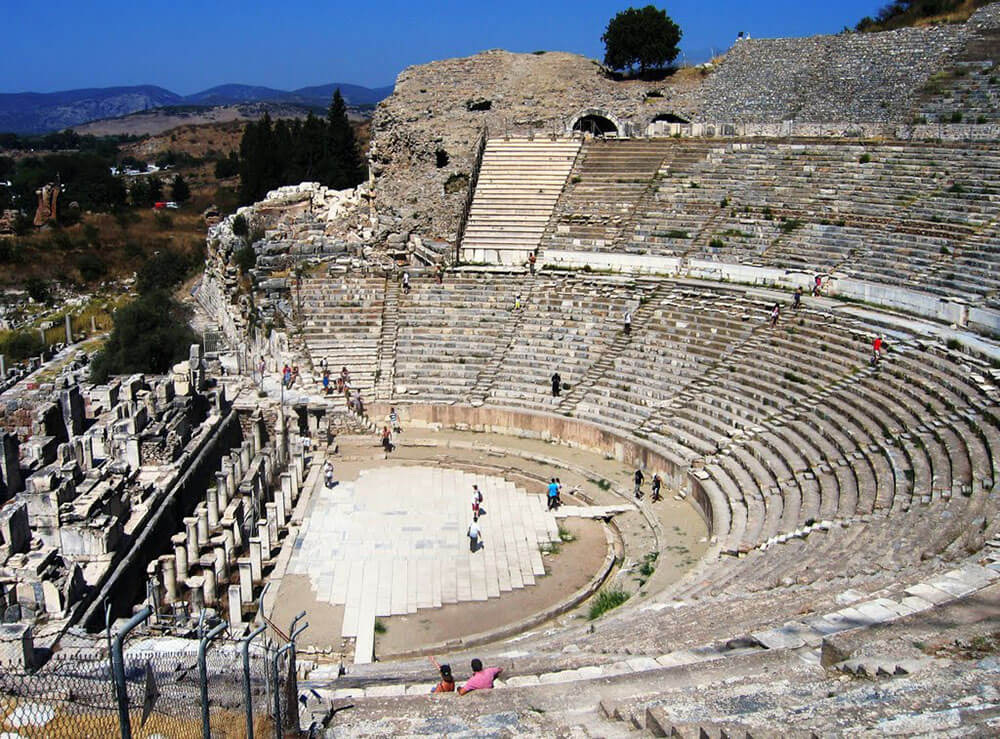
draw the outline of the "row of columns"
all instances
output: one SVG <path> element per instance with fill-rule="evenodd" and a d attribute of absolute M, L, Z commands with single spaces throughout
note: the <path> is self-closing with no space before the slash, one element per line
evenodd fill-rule
<path fill-rule="evenodd" d="M 244 607 L 253 603 L 262 583 L 264 570 L 278 554 L 281 540 L 304 482 L 305 454 L 297 438 L 289 445 L 280 414 L 274 446 L 264 446 L 265 430 L 263 419 L 258 410 L 251 419 L 252 432 L 240 447 L 231 451 L 215 474 L 215 484 L 206 490 L 204 499 L 197 504 L 192 515 L 183 519 L 184 530 L 171 537 L 173 553 L 161 556 L 150 565 L 150 574 L 162 587 L 163 598 L 170 606 L 186 600 L 194 614 L 205 608 L 227 607 L 229 623 L 235 627 L 242 626 Z M 288 469 L 276 474 L 286 461 Z"/>

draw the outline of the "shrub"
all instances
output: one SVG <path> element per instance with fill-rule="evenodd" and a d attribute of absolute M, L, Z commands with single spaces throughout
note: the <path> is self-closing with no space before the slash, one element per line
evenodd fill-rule
<path fill-rule="evenodd" d="M 389 628 L 385 624 L 381 619 L 376 618 L 374 622 L 374 632 L 377 634 L 385 634 Z"/>
<path fill-rule="evenodd" d="M 140 293 L 147 293 L 157 290 L 169 290 L 182 282 L 191 266 L 190 261 L 186 256 L 168 249 L 156 252 L 140 269 L 137 276 L 137 287 Z"/>
<path fill-rule="evenodd" d="M 234 253 L 234 262 L 243 274 L 248 274 L 251 269 L 255 266 L 257 257 L 254 249 L 250 246 L 245 246 Z"/>
<path fill-rule="evenodd" d="M 727 197 L 723 197 L 720 202 L 720 208 L 724 208 L 728 207 L 729 203 L 729 201 Z"/>
<path fill-rule="evenodd" d="M 956 182 L 951 185 L 946 191 L 953 194 L 963 194 L 965 191 L 964 187 L 960 184 Z"/>
<path fill-rule="evenodd" d="M 453 174 L 444 182 L 444 190 L 445 194 L 452 194 L 464 192 L 468 189 L 469 181 L 468 175 L 464 174 Z"/>
<path fill-rule="evenodd" d="M 107 274 L 107 266 L 103 259 L 96 253 L 91 251 L 81 254 L 76 261 L 76 266 L 82 278 L 86 282 L 92 282 L 97 280 Z"/>
<path fill-rule="evenodd" d="M 721 239 L 716 237 L 710 240 L 709 246 L 713 248 L 725 248 L 725 242 Z"/>
<path fill-rule="evenodd" d="M 38 303 L 47 303 L 51 298 L 48 286 L 44 281 L 37 277 L 30 277 L 24 284 L 24 288 L 31 299 Z"/>
<path fill-rule="evenodd" d="M 678 239 L 689 239 L 690 237 L 689 232 L 682 230 L 675 230 L 677 229 L 669 231 L 665 234 L 667 238 Z"/>
<path fill-rule="evenodd" d="M 248 224 L 246 218 L 241 214 L 235 216 L 232 222 L 232 233 L 236 236 L 245 238 L 249 232 Z"/>
<path fill-rule="evenodd" d="M 801 227 L 803 223 L 797 219 L 788 219 L 781 222 L 780 229 L 783 233 L 788 234 Z"/>
<path fill-rule="evenodd" d="M 188 310 L 163 290 L 155 290 L 142 296 L 114 313 L 114 326 L 107 343 L 94 359 L 91 368 L 91 381 L 103 384 L 113 374 L 151 373 L 161 374 L 170 369 L 173 364 L 187 356 L 191 345 L 199 340 L 188 324 Z"/>
<path fill-rule="evenodd" d="M 170 230 L 173 226 L 173 220 L 167 213 L 157 212 L 154 217 L 155 223 L 160 230 Z"/>
<path fill-rule="evenodd" d="M 871 156 L 867 153 L 863 153 L 859 158 L 859 164 L 866 164 L 871 162 Z"/>
<path fill-rule="evenodd" d="M 950 117 L 950 123 L 961 123 L 963 119 L 963 114 L 959 111 L 953 111 Z"/>
<path fill-rule="evenodd" d="M 0 338 L 0 353 L 14 361 L 20 361 L 38 355 L 46 348 L 38 332 L 31 330 L 27 331 L 16 331 Z"/>
<path fill-rule="evenodd" d="M 599 593 L 591 604 L 588 616 L 589 620 L 595 620 L 605 613 L 619 606 L 629 599 L 629 594 L 622 590 L 618 588 L 603 590 Z"/>

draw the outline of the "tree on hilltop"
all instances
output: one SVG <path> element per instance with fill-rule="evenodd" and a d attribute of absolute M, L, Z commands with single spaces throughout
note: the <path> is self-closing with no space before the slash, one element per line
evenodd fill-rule
<path fill-rule="evenodd" d="M 664 11 L 651 5 L 640 9 L 630 8 L 620 12 L 610 20 L 605 32 L 601 37 L 606 49 L 604 64 L 613 69 L 618 70 L 638 68 L 640 74 L 669 65 L 675 60 L 679 52 L 678 45 L 682 35 L 680 28 Z"/>
<path fill-rule="evenodd" d="M 348 118 L 346 105 L 338 87 L 334 93 L 327 115 L 327 157 L 325 162 L 324 183 L 335 189 L 344 189 L 354 187 L 363 181 L 364 177 L 353 129 Z"/>

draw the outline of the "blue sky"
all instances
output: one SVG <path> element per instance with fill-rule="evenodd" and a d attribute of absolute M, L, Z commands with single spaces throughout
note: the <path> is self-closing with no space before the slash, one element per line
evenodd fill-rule
<path fill-rule="evenodd" d="M 485 49 L 502 48 L 513 51 L 562 50 L 599 58 L 604 55 L 600 37 L 610 17 L 620 10 L 643 2 L 596 3 L 585 0 L 507 0 L 483 4 L 450 1 L 374 0 L 355 2 L 304 0 L 295 3 L 168 0 L 160 3 L 114 0 L 20 2 L 3 0 L 0 48 L 0 92 L 46 91 L 118 85 L 156 84 L 186 95 L 218 84 L 236 82 L 289 89 L 337 81 L 373 86 L 390 85 L 402 68 L 436 59 L 469 55 Z M 756 37 L 797 36 L 836 32 L 866 15 L 873 15 L 885 1 L 851 0 L 818 3 L 799 0 L 679 0 L 658 4 L 683 28 L 682 50 L 700 62 L 712 50 L 725 50 L 740 29 Z"/>

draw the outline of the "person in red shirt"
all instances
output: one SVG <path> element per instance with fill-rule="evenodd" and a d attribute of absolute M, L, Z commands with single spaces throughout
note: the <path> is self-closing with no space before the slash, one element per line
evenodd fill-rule
<path fill-rule="evenodd" d="M 432 656 L 429 658 L 432 664 L 440 670 L 441 680 L 430 692 L 434 693 L 455 692 L 455 681 L 449 664 L 439 665 L 434 656 Z"/>
<path fill-rule="evenodd" d="M 878 335 L 875 339 L 873 343 L 873 355 L 876 360 L 881 359 L 882 350 L 883 346 L 883 339 L 881 335 Z"/>

